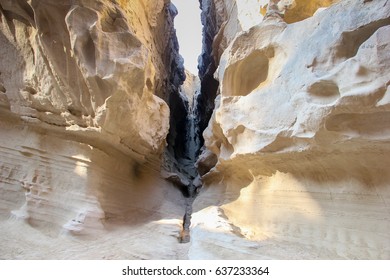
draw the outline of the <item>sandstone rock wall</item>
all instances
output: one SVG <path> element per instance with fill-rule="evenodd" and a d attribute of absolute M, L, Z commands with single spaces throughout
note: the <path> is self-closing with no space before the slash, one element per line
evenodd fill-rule
<path fill-rule="evenodd" d="M 55 238 L 62 232 L 71 232 L 77 234 L 97 234 L 110 228 L 112 224 L 136 224 L 161 219 L 162 213 L 171 212 L 166 217 L 174 217 L 173 212 L 180 219 L 184 211 L 181 207 L 182 203 L 173 190 L 170 199 L 164 196 L 170 191 L 168 185 L 159 179 L 159 159 L 166 144 L 170 113 L 167 103 L 172 92 L 177 91 L 184 78 L 173 22 L 176 11 L 170 2 L 165 0 L 101 1 L 78 0 L 74 1 L 39 0 L 25 1 L 0 0 L 0 217 L 8 222 L 10 217 L 20 218 L 43 235 Z M 2 224 L 2 235 L 10 237 L 13 233 Z M 27 233 L 19 243 L 29 242 Z M 169 208 L 163 209 L 170 200 L 175 201 Z M 8 245 L 8 256 L 12 255 L 12 245 Z M 179 224 L 172 223 L 173 230 Z"/>
<path fill-rule="evenodd" d="M 203 177 L 206 187 L 195 202 L 193 241 L 189 256 L 204 258 L 324 258 L 369 258 L 388 259 L 390 255 L 389 247 L 390 211 L 389 161 L 390 147 L 389 126 L 390 120 L 389 89 L 390 3 L 386 1 L 310 1 L 311 5 L 297 0 L 286 11 L 270 12 L 261 22 L 242 32 L 237 32 L 232 40 L 229 36 L 216 36 L 214 40 L 230 42 L 221 55 L 216 73 L 220 84 L 215 111 L 204 136 L 206 146 L 218 159 L 217 164 Z M 224 16 L 230 21 L 239 21 L 239 15 L 227 11 Z M 210 160 L 210 153 L 206 151 L 201 161 Z"/>
<path fill-rule="evenodd" d="M 169 5 L 163 1 L 132 1 L 130 5 L 125 1 L 114 2 L 104 1 L 32 1 L 2 1 L 1 58 L 2 107 L 32 123 L 40 123 L 62 128 L 70 134 L 91 135 L 95 138 L 100 138 L 129 155 L 144 157 L 152 153 L 161 153 L 168 129 L 169 109 L 160 97 L 168 101 L 170 85 L 177 88 L 181 82 L 174 73 L 178 55 L 174 45 L 173 14 Z"/>
<path fill-rule="evenodd" d="M 201 93 L 191 105 L 190 82 L 178 90 L 185 77 L 172 20 L 177 12 L 168 0 L 98 1 L 82 0 L 0 0 L 0 258 L 64 259 L 151 259 L 265 259 L 390 259 L 389 123 L 390 119 L 389 91 L 390 3 L 385 0 L 270 0 L 200 0 L 204 30 L 203 54 L 200 59 Z M 200 182 L 190 182 L 194 154 L 190 152 L 187 131 L 206 128 L 204 134 L 205 146 L 197 164 L 204 186 L 191 208 L 192 199 L 183 200 L 197 190 Z M 183 214 L 190 218 L 192 210 L 191 243 L 178 245 Z M 160 177 L 160 157 L 167 141 L 169 145 L 166 175 L 184 194 Z M 195 108 L 197 118 L 189 122 L 190 107 Z"/>

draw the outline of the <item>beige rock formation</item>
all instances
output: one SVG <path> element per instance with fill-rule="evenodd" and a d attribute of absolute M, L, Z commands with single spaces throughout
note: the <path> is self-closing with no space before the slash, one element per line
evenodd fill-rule
<path fill-rule="evenodd" d="M 28 127 L 22 120 L 14 119 L 10 123 L 1 122 L 1 134 L 8 137 L 1 137 L 0 200 L 0 259 L 7 259 L 177 259 L 186 258 L 186 247 L 180 246 L 177 238 L 181 229 L 181 219 L 184 212 L 183 198 L 180 192 L 159 177 L 159 173 L 135 162 L 126 155 L 112 151 L 107 152 L 88 144 L 66 139 L 63 134 L 54 134 L 48 130 Z"/>
<path fill-rule="evenodd" d="M 213 53 L 215 61 L 219 63 L 219 59 L 223 52 L 239 32 L 246 31 L 250 28 L 262 22 L 265 16 L 270 17 L 276 14 L 283 17 L 285 22 L 292 23 L 303 20 L 311 16 L 317 11 L 327 7 L 334 3 L 338 2 L 338 0 L 244 0 L 240 1 L 230 0 L 200 0 L 206 8 L 203 10 L 209 10 L 209 14 L 215 18 L 215 22 L 213 28 L 217 28 L 217 35 L 213 39 Z"/>
<path fill-rule="evenodd" d="M 0 258 L 179 258 L 183 247 L 176 246 L 184 207 L 181 193 L 160 178 L 159 165 L 169 127 L 169 110 L 167 102 L 170 92 L 178 89 L 182 76 L 173 25 L 175 10 L 170 1 L 158 0 L 110 1 L 0 0 L 0 233 Z M 70 234 L 88 239 L 84 244 L 81 239 L 71 239 Z M 151 245 L 146 250 L 142 243 Z M 137 242 L 131 238 L 138 235 Z"/>
<path fill-rule="evenodd" d="M 212 119 L 204 134 L 206 147 L 218 157 L 218 163 L 203 178 L 205 187 L 195 202 L 190 258 L 335 258 L 390 259 L 390 253 L 390 189 L 389 185 L 390 151 L 389 128 L 390 118 L 389 91 L 390 3 L 386 1 L 353 1 L 345 0 L 316 12 L 321 5 L 328 6 L 331 1 L 309 1 L 317 4 L 303 6 L 307 1 L 297 1 L 292 10 L 303 8 L 306 12 L 297 17 L 290 13 L 290 25 L 280 17 L 267 17 L 263 22 L 237 34 L 222 54 L 216 75 L 220 83 L 220 92 Z M 228 13 L 224 16 L 235 22 L 237 15 Z"/>
<path fill-rule="evenodd" d="M 172 58 L 167 50 L 170 50 L 169 37 L 160 33 L 169 34 L 171 27 L 166 19 L 167 9 L 163 1 L 133 1 L 131 6 L 124 1 L 115 3 L 104 1 L 63 1 L 61 5 L 54 1 L 32 1 L 31 5 L 24 1 L 2 1 L 1 46 L 2 44 L 1 78 L 4 91 L 3 98 L 12 113 L 19 115 L 27 121 L 55 126 L 69 133 L 108 142 L 112 146 L 132 156 L 138 156 L 141 160 L 152 153 L 161 153 L 168 130 L 169 111 L 165 103 L 153 93 L 166 99 L 168 74 L 166 65 Z"/>
<path fill-rule="evenodd" d="M 202 88 L 196 99 L 192 98 L 199 81 L 191 75 L 179 91 L 184 75 L 173 25 L 176 10 L 168 0 L 71 0 L 0 0 L 0 259 L 376 259 L 390 259 L 390 127 L 390 55 L 390 2 L 385 0 L 239 0 L 201 0 L 204 44 L 199 71 Z M 193 165 L 199 144 L 196 131 L 206 127 L 209 115 L 212 119 L 203 134 L 205 145 L 197 163 L 202 182 L 197 178 Z M 164 169 L 160 170 L 165 143 Z M 193 195 L 201 191 L 192 206 Z M 179 244 L 180 233 L 182 239 L 188 244 Z"/>

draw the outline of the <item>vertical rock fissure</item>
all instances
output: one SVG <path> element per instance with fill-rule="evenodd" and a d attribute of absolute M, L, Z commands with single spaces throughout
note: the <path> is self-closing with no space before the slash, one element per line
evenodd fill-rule
<path fill-rule="evenodd" d="M 196 195 L 196 189 L 200 186 L 198 178 L 198 174 L 195 165 L 200 150 L 201 132 L 199 128 L 198 98 L 199 92 L 197 88 L 198 80 L 192 75 L 187 72 L 187 82 L 181 87 L 179 92 L 175 93 L 170 100 L 171 112 L 171 122 L 170 132 L 168 136 L 168 145 L 165 157 L 165 178 L 172 182 L 175 186 L 179 188 L 185 198 L 185 212 L 183 218 L 183 227 L 180 236 L 180 242 L 185 243 L 189 241 L 189 230 L 192 211 L 192 204 Z M 188 81 L 192 79 L 192 83 Z"/>
<path fill-rule="evenodd" d="M 189 175 L 187 188 L 188 196 L 186 203 L 186 210 L 183 219 L 183 229 L 180 238 L 181 242 L 190 242 L 190 230 L 192 210 L 192 205 L 202 185 L 201 179 L 196 166 L 197 161 L 204 144 L 203 133 L 207 126 L 214 109 L 214 102 L 219 86 L 219 82 L 214 79 L 213 75 L 217 67 L 213 53 L 213 40 L 221 27 L 221 22 L 217 22 L 217 10 L 213 1 L 207 0 L 199 0 L 201 12 L 201 21 L 203 26 L 202 35 L 202 52 L 199 57 L 198 64 L 199 85 L 192 97 L 192 102 L 188 102 L 186 121 L 186 129 L 187 128 L 185 140 L 186 140 L 186 160 L 182 161 L 182 165 Z"/>
<path fill-rule="evenodd" d="M 190 242 L 190 230 L 192 210 L 192 205 L 196 197 L 197 192 L 196 190 L 201 186 L 198 173 L 195 165 L 199 154 L 200 148 L 201 131 L 199 129 L 199 124 L 198 120 L 199 116 L 198 111 L 197 100 L 199 93 L 196 89 L 192 96 L 192 100 L 188 102 L 188 106 L 186 122 L 186 142 L 185 144 L 186 158 L 181 160 L 181 164 L 186 171 L 188 178 L 188 183 L 187 188 L 188 196 L 186 199 L 186 204 L 185 213 L 183 219 L 183 227 L 182 231 L 180 235 L 180 242 L 185 243 Z"/>
<path fill-rule="evenodd" d="M 213 56 L 212 47 L 212 43 L 215 36 L 220 28 L 221 23 L 217 22 L 215 2 L 208 0 L 199 0 L 200 8 L 202 10 L 201 17 L 201 21 L 203 26 L 202 37 L 202 52 L 198 60 L 199 78 L 187 73 L 185 84 L 181 86 L 180 91 L 171 92 L 169 103 L 171 111 L 170 130 L 167 140 L 168 144 L 164 162 L 164 177 L 178 187 L 185 197 L 185 212 L 183 218 L 183 227 L 180 236 L 180 242 L 185 243 L 190 241 L 190 229 L 192 210 L 192 205 L 202 184 L 196 166 L 199 155 L 204 142 L 202 135 L 208 124 L 210 118 L 214 109 L 214 100 L 216 96 L 219 84 L 212 76 L 216 69 L 216 63 Z M 192 80 L 190 87 L 187 84 Z"/>
<path fill-rule="evenodd" d="M 205 130 L 211 117 L 214 107 L 214 101 L 216 97 L 219 85 L 218 81 L 214 79 L 213 75 L 217 68 L 217 64 L 214 58 L 213 51 L 213 44 L 214 38 L 217 34 L 220 28 L 222 23 L 217 21 L 216 9 L 214 1 L 210 0 L 199 0 L 201 12 L 201 21 L 203 26 L 202 37 L 202 53 L 198 60 L 199 78 L 201 82 L 200 89 L 200 93 L 197 97 L 197 109 L 198 115 L 197 124 L 199 128 L 200 134 Z M 204 143 L 203 137 L 200 137 L 200 146 L 202 147 Z"/>

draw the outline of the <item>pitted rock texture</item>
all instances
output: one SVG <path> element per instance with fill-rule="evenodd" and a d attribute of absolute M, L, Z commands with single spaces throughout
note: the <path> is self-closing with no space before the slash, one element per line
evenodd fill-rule
<path fill-rule="evenodd" d="M 390 259 L 390 203 L 390 104 L 389 92 L 390 76 L 390 2 L 385 0 L 294 0 L 201 0 L 204 40 L 200 68 L 201 92 L 191 105 L 185 83 L 180 94 L 179 87 L 185 76 L 173 25 L 176 9 L 166 0 L 104 1 L 0 0 L 0 259 L 362 259 Z M 189 131 L 206 128 L 203 135 L 205 146 L 197 164 L 202 181 L 197 176 L 192 182 L 184 174 L 194 157 L 186 143 Z M 168 145 L 166 161 L 177 169 L 160 173 L 161 155 L 167 141 Z M 196 117 L 190 118 L 189 104 L 195 109 Z M 179 245 L 180 231 L 182 240 L 191 242 Z M 192 206 L 193 196 L 201 190 Z M 169 179 L 178 189 L 161 177 Z"/>
<path fill-rule="evenodd" d="M 388 259 L 390 255 L 389 247 L 390 209 L 389 165 L 390 141 L 389 127 L 390 119 L 389 91 L 390 77 L 390 3 L 386 1 L 354 1 L 344 0 L 329 6 L 331 1 L 313 1 L 316 5 L 301 6 L 307 1 L 296 1 L 284 15 L 266 16 L 261 23 L 235 35 L 220 57 L 216 74 L 220 84 L 215 111 L 204 134 L 206 150 L 201 160 L 210 159 L 210 150 L 218 159 L 216 165 L 203 178 L 206 187 L 195 202 L 194 211 L 193 246 L 190 250 L 190 257 L 211 258 L 237 258 L 238 247 L 243 258 L 361 258 Z M 294 20 L 292 11 L 298 8 L 312 9 Z M 228 12 L 225 16 L 235 22 L 237 15 Z M 205 223 L 201 220 L 207 216 L 214 223 Z M 205 238 L 212 232 L 213 239 Z M 220 227 L 212 224 L 223 223 Z"/>
<path fill-rule="evenodd" d="M 125 1 L 61 1 L 20 1 L 2 1 L 1 38 L 1 62 L 2 105 L 29 122 L 62 128 L 70 133 L 101 139 L 117 149 L 132 156 L 138 156 L 141 160 L 151 154 L 159 154 L 164 146 L 169 126 L 169 109 L 163 100 L 168 100 L 170 87 L 178 87 L 181 82 L 178 78 L 175 85 L 171 78 L 175 80 L 175 67 L 178 55 L 174 45 L 173 15 L 171 6 L 162 0 L 156 1 L 132 1 L 130 5 Z"/>
<path fill-rule="evenodd" d="M 184 72 L 173 25 L 173 19 L 177 12 L 170 1 L 159 0 L 109 1 L 67 1 L 46 0 L 16 1 L 0 0 L 0 232 L 0 258 L 34 258 L 43 259 L 86 258 L 90 259 L 113 258 L 182 258 L 182 247 L 174 249 L 181 227 L 181 219 L 185 209 L 181 193 L 160 177 L 160 158 L 166 143 L 170 115 L 168 103 L 171 93 L 177 91 L 184 78 Z M 89 251 L 79 244 L 83 238 L 89 240 Z M 152 244 L 150 239 L 161 241 L 147 249 L 139 244 Z M 141 237 L 144 232 L 155 233 Z M 72 239 L 69 234 L 82 239 Z M 138 243 L 131 241 L 135 235 Z"/>

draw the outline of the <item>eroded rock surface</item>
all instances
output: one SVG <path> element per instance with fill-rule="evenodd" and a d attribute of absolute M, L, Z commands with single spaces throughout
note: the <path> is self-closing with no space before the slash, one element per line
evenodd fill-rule
<path fill-rule="evenodd" d="M 181 219 L 185 209 L 181 194 L 160 177 L 160 158 L 166 143 L 170 115 L 168 103 L 171 94 L 177 91 L 184 78 L 184 72 L 173 25 L 173 19 L 177 11 L 169 1 L 159 0 L 109 1 L 62 1 L 48 0 L 16 1 L 0 0 L 0 176 L 1 258 L 182 258 L 180 250 L 174 249 L 181 226 Z M 96 249 L 87 250 L 77 242 L 67 237 L 68 233 L 93 239 L 85 243 Z M 161 235 L 167 235 L 153 247 L 148 239 L 161 240 Z M 132 235 L 138 236 L 138 242 L 134 241 Z"/>
<path fill-rule="evenodd" d="M 261 23 L 235 35 L 233 39 L 215 37 L 215 40 L 230 42 L 221 55 L 216 73 L 220 84 L 215 110 L 208 127 L 204 133 L 206 151 L 200 162 L 210 162 L 210 151 L 219 158 L 217 164 L 203 177 L 206 187 L 196 200 L 190 257 L 205 258 L 361 258 L 389 259 L 390 200 L 389 173 L 390 136 L 389 131 L 390 116 L 389 93 L 390 2 L 386 1 L 309 1 L 297 1 L 281 15 L 266 16 Z M 226 10 L 225 16 L 229 21 L 237 22 L 237 14 Z M 215 6 L 222 1 L 214 1 Z"/>
<path fill-rule="evenodd" d="M 169 93 L 168 83 L 179 86 L 179 80 L 174 84 L 175 75 L 171 73 L 170 65 L 174 66 L 177 55 L 169 35 L 173 29 L 170 8 L 164 1 L 133 1 L 131 5 L 125 2 L 91 1 L 64 1 L 59 4 L 55 1 L 31 1 L 31 5 L 25 1 L 2 1 L 1 43 L 2 47 L 1 73 L 1 82 L 4 89 L 2 95 L 10 112 L 22 117 L 27 121 L 55 126 L 69 133 L 101 139 L 125 153 L 143 158 L 153 153 L 161 153 L 168 130 L 169 109 L 161 98 L 167 100 Z"/>
<path fill-rule="evenodd" d="M 178 90 L 185 77 L 172 20 L 178 11 L 166 0 L 107 1 L 0 0 L 0 258 L 9 259 L 302 259 L 390 259 L 390 189 L 389 185 L 390 119 L 389 91 L 390 77 L 390 2 L 385 0 L 368 1 L 364 0 L 200 0 L 204 30 L 203 53 L 199 61 L 200 94 L 194 94 L 198 89 L 198 81 L 192 77 Z M 199 178 L 193 164 L 203 140 L 192 136 L 206 127 L 202 152 L 197 163 Z M 165 145 L 164 169 L 160 173 L 161 159 Z"/>

